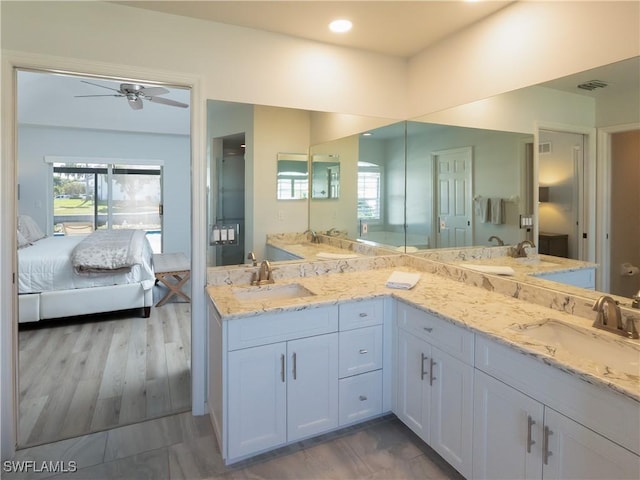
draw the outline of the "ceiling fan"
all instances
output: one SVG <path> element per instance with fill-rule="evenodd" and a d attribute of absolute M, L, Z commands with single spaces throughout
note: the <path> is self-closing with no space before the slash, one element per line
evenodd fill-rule
<path fill-rule="evenodd" d="M 143 100 L 161 104 L 183 108 L 187 108 L 188 104 L 161 97 L 160 96 L 171 92 L 165 88 L 161 87 L 146 87 L 142 85 L 126 83 L 121 84 L 119 89 L 113 88 L 83 80 L 81 82 L 118 92 L 114 94 L 82 95 L 77 95 L 74 97 L 99 97 L 103 96 L 124 97 L 126 98 L 130 107 L 134 110 L 139 110 L 143 108 Z"/>

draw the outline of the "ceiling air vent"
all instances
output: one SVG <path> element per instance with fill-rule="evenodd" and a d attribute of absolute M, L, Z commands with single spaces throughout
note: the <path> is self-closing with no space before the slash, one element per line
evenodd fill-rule
<path fill-rule="evenodd" d="M 546 142 L 542 143 L 539 143 L 539 154 L 546 154 L 551 153 L 551 142 Z"/>
<path fill-rule="evenodd" d="M 608 85 L 606 82 L 598 80 L 590 80 L 592 81 L 585 82 L 578 85 L 577 84 L 577 88 L 583 89 L 585 90 L 592 91 L 598 88 L 603 88 L 607 86 Z"/>

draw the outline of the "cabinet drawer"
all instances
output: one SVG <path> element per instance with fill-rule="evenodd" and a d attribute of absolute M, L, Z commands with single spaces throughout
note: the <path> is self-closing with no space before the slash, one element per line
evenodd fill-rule
<path fill-rule="evenodd" d="M 367 300 L 339 305 L 339 319 L 340 330 L 347 330 L 369 326 L 382 324 L 384 312 L 384 299 L 376 299 L 372 300 Z"/>
<path fill-rule="evenodd" d="M 339 332 L 340 351 L 339 356 L 339 377 L 341 378 L 382 368 L 382 338 L 383 336 L 382 325 L 369 327 L 346 331 Z"/>
<path fill-rule="evenodd" d="M 402 303 L 398 302 L 396 313 L 398 327 L 403 329 L 435 346 L 468 364 L 473 366 L 474 356 L 474 333 L 463 329 L 425 312 Z"/>
<path fill-rule="evenodd" d="M 382 413 L 382 371 L 378 370 L 364 374 L 346 378 L 340 380 L 339 389 L 340 406 L 339 411 L 339 422 L 341 426 L 353 423 Z"/>
<path fill-rule="evenodd" d="M 336 306 L 331 307 L 315 308 L 289 312 L 269 313 L 256 316 L 227 321 L 228 326 L 227 331 L 228 350 L 234 350 L 310 336 L 334 332 L 338 331 L 338 310 Z"/>

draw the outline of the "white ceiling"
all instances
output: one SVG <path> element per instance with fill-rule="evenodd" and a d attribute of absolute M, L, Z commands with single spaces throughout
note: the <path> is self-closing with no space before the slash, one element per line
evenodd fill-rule
<path fill-rule="evenodd" d="M 119 1 L 114 3 L 161 12 L 256 29 L 395 56 L 410 57 L 442 39 L 492 14 L 513 2 L 506 0 L 474 1 L 451 0 L 375 1 L 312 1 L 306 0 L 284 1 L 246 1 L 242 0 L 228 1 L 209 0 L 205 1 Z M 353 29 L 345 34 L 335 34 L 329 31 L 328 24 L 338 18 L 346 18 L 353 22 Z"/>

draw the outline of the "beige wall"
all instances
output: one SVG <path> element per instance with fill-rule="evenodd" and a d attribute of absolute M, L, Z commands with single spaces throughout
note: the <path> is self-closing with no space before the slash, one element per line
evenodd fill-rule
<path fill-rule="evenodd" d="M 610 231 L 611 251 L 611 279 L 610 288 L 612 293 L 628 297 L 636 294 L 640 289 L 640 274 L 633 276 L 621 276 L 620 271 L 621 265 L 626 262 L 640 267 L 640 245 L 638 239 L 640 239 L 640 130 L 612 134 L 611 140 L 611 176 L 612 182 L 616 187 L 611 190 L 611 227 Z"/>
<path fill-rule="evenodd" d="M 409 116 L 413 117 L 477 100 L 636 56 L 640 53 L 640 2 L 590 2 L 555 1 L 537 2 L 516 2 L 484 20 L 430 48 L 410 59 L 408 72 Z"/>

